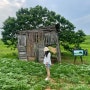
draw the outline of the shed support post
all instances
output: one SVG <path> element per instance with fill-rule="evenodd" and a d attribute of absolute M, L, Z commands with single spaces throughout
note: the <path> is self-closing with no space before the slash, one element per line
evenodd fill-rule
<path fill-rule="evenodd" d="M 57 51 L 57 58 L 58 62 L 62 63 L 61 62 L 61 55 L 59 42 L 58 38 L 58 34 L 56 32 L 56 40 L 57 38 L 56 43 L 57 47 L 56 45 Z"/>

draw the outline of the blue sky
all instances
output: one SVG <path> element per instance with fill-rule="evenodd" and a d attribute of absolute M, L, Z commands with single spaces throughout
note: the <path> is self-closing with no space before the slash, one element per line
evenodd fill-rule
<path fill-rule="evenodd" d="M 51 10 L 57 12 L 55 13 L 62 15 L 60 16 L 64 16 L 67 19 L 72 23 L 75 25 L 76 29 L 77 30 L 81 29 L 86 33 L 84 34 L 90 35 L 90 29 L 89 31 L 90 27 L 90 0 L 0 0 L 0 27 L 2 27 L 4 20 L 8 18 L 8 16 L 15 17 L 16 11 L 22 7 L 25 8 L 35 7 L 37 5 L 42 5 L 40 6 L 48 8 L 48 10 Z M 0 38 L 1 36 L 1 31 L 2 31 L 0 28 Z"/>

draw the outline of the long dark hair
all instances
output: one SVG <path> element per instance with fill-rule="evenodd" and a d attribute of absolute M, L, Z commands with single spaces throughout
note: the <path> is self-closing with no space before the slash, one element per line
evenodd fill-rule
<path fill-rule="evenodd" d="M 46 56 L 47 58 L 47 56 L 50 51 L 45 51 L 45 55 L 43 56 Z"/>

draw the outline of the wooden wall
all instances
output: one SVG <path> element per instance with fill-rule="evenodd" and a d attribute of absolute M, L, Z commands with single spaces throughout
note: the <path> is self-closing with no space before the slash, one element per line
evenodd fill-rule
<path fill-rule="evenodd" d="M 43 61 L 44 53 L 43 48 L 47 45 L 49 45 L 56 44 L 57 40 L 57 35 L 55 31 L 55 28 L 50 28 L 52 29 L 48 28 L 50 29 L 47 28 L 43 28 L 45 29 L 38 30 L 34 30 L 20 31 L 18 35 L 18 47 L 19 59 L 32 60 L 38 59 L 41 63 Z"/>

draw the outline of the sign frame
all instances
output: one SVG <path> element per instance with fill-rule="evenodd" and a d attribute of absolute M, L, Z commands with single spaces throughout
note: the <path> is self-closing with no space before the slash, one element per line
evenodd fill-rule
<path fill-rule="evenodd" d="M 76 49 L 74 50 L 73 51 L 73 55 L 76 56 L 84 56 L 84 50 L 82 49 Z"/>

